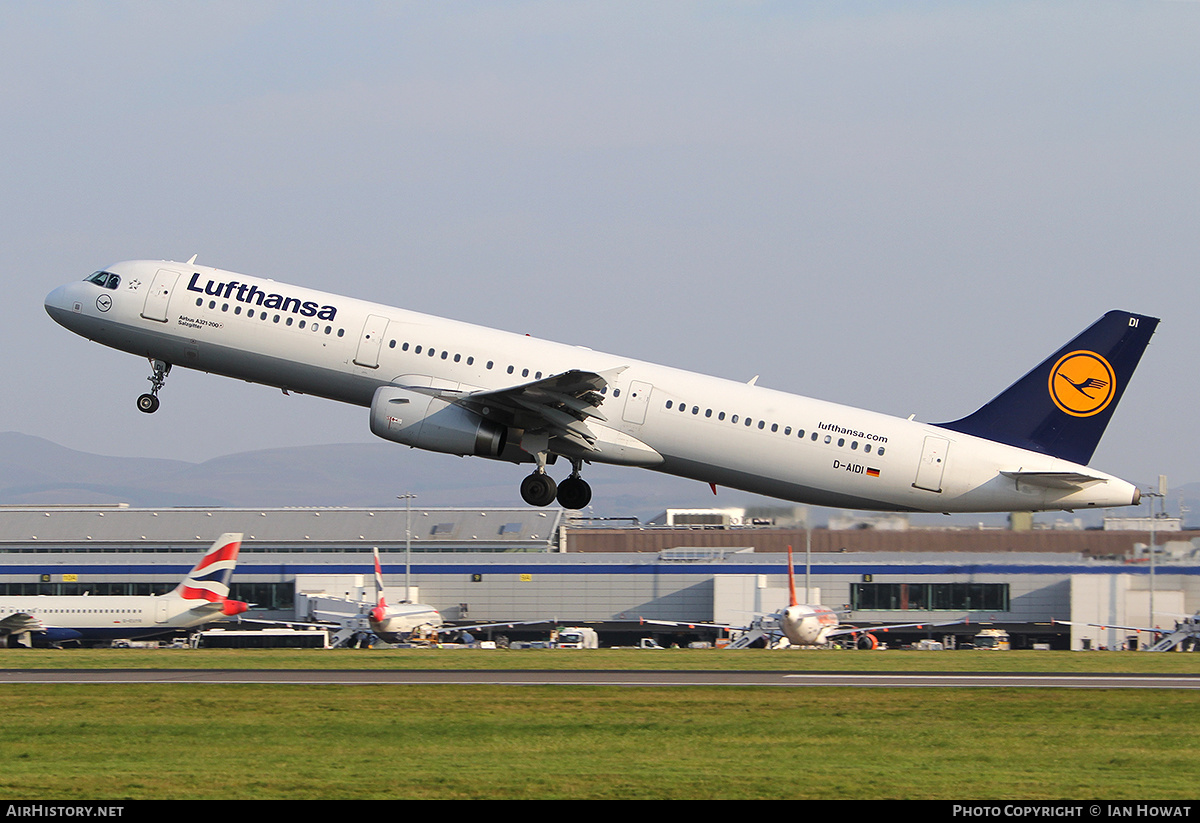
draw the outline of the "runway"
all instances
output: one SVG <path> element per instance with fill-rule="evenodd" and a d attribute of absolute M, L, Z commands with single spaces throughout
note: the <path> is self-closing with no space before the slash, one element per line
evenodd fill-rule
<path fill-rule="evenodd" d="M 671 687 L 718 686 L 803 688 L 808 687 L 925 688 L 965 687 L 976 688 L 1156 689 L 1200 689 L 1200 675 L 1017 673 L 949 673 L 705 671 L 660 671 L 596 670 L 560 671 L 528 670 L 231 670 L 227 669 L 125 670 L 82 669 L 78 670 L 7 670 L 0 672 L 0 684 L 200 684 L 325 685 L 553 685 L 578 686 Z"/>

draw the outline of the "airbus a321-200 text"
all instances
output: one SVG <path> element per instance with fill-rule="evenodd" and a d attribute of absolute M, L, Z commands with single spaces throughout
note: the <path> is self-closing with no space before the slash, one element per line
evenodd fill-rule
<path fill-rule="evenodd" d="M 124 261 L 50 292 L 44 307 L 57 323 L 94 342 L 149 359 L 151 390 L 136 400 L 140 410 L 153 413 L 173 365 L 368 407 L 370 428 L 379 437 L 420 449 L 534 465 L 521 484 L 521 496 L 530 505 L 583 509 L 593 493 L 581 474 L 586 463 L 634 466 L 791 501 L 830 507 L 884 511 L 961 512 L 1063 510 L 1136 505 L 1141 495 L 1133 484 L 1087 466 L 1159 320 L 1121 310 L 1108 313 L 975 413 L 949 423 L 931 424 L 850 407 L 582 348 L 197 265 L 190 262 Z M 571 468 L 558 484 L 548 470 L 562 458 Z"/>

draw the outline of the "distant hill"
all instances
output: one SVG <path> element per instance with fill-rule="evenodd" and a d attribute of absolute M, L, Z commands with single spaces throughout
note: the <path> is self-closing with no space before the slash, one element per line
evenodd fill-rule
<path fill-rule="evenodd" d="M 523 507 L 517 486 L 530 467 L 473 458 L 458 458 L 419 451 L 383 441 L 271 449 L 221 456 L 199 463 L 165 459 L 108 457 L 72 450 L 38 437 L 10 432 L 0 433 L 0 505 L 127 503 L 135 507 L 205 506 L 220 507 L 359 506 L 380 507 L 401 505 L 396 495 L 415 492 L 419 506 Z M 635 517 L 644 522 L 668 508 L 785 505 L 777 501 L 723 488 L 715 497 L 707 485 L 640 470 L 590 465 L 584 472 L 594 489 L 593 505 L 586 513 L 600 517 Z M 1185 506 L 1185 523 L 1200 521 L 1200 482 L 1172 488 L 1166 504 L 1173 515 Z M 944 525 L 1004 524 L 1006 515 L 913 516 L 913 523 Z M 1038 516 L 1044 523 L 1076 516 L 1068 513 L 1046 513 Z M 1087 525 L 1099 525 L 1101 512 L 1078 513 Z M 813 510 L 814 524 L 824 523 L 828 510 Z M 568 470 L 560 463 L 550 471 L 559 480 Z M 1132 514 L 1147 511 L 1144 506 L 1125 510 Z"/>
<path fill-rule="evenodd" d="M 199 463 L 164 459 L 109 457 L 72 450 L 38 437 L 10 432 L 0 433 L 0 505 L 127 503 L 135 507 L 205 506 L 219 507 L 340 506 L 398 506 L 397 494 L 417 493 L 420 506 L 523 507 L 518 488 L 521 479 L 532 467 L 428 453 L 386 442 L 341 444 L 271 449 L 222 456 Z M 739 505 L 760 500 L 731 491 L 716 503 L 707 485 L 640 471 L 594 465 L 585 473 L 597 493 L 592 513 L 601 516 L 633 516 L 645 521 L 670 506 Z M 568 471 L 560 463 L 551 473 L 560 478 Z"/>

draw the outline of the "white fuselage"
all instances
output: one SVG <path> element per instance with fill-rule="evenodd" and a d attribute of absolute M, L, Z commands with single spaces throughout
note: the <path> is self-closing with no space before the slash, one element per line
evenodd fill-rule
<path fill-rule="evenodd" d="M 836 614 L 829 607 L 800 604 L 787 607 L 779 616 L 780 629 L 793 645 L 820 646 L 827 644 L 831 632 L 839 628 L 840 622 Z"/>
<path fill-rule="evenodd" d="M 83 640 L 99 641 L 147 637 L 195 626 L 225 617 L 220 604 L 185 599 L 173 593 L 156 596 L 0 596 L 0 614 L 22 613 L 43 624 L 37 633 L 52 642 Z"/>
<path fill-rule="evenodd" d="M 671 474 L 802 503 L 859 509 L 960 512 L 1067 509 L 1129 505 L 1138 497 L 1134 485 L 1067 461 L 922 423 L 751 385 L 192 264 L 135 260 L 107 268 L 121 279 L 115 290 L 83 281 L 59 287 L 46 300 L 47 310 L 59 324 L 100 343 L 150 359 L 369 407 L 376 389 L 388 385 L 418 385 L 462 391 L 502 389 L 571 370 L 614 374 L 604 392 L 598 447 L 586 460 L 648 467 Z M 1092 478 L 1080 489 L 1021 483 L 1001 473 L 1006 472 L 1086 472 Z"/>
<path fill-rule="evenodd" d="M 427 626 L 433 628 L 438 628 L 444 625 L 443 619 L 439 612 L 431 606 L 417 603 L 401 603 L 388 605 L 379 620 L 373 610 L 370 615 L 370 624 L 374 632 L 380 636 L 405 635 L 420 627 Z"/>

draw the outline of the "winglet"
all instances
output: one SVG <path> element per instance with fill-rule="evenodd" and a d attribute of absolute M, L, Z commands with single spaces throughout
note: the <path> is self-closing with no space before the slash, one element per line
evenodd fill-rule
<path fill-rule="evenodd" d="M 983 407 L 966 417 L 939 426 L 947 429 L 1054 456 L 1083 465 L 1088 463 L 1137 365 L 1159 322 L 1157 318 L 1112 310 Z"/>

